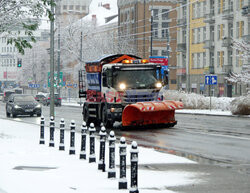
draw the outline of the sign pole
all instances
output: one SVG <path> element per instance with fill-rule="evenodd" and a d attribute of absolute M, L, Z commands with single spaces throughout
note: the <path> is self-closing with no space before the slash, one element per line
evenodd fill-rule
<path fill-rule="evenodd" d="M 211 85 L 209 83 L 209 90 L 210 102 L 210 112 L 211 110 Z"/>

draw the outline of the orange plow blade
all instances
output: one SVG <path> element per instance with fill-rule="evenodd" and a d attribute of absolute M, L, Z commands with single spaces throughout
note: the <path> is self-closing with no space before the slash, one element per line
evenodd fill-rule
<path fill-rule="evenodd" d="M 131 104 L 126 106 L 123 111 L 122 118 L 122 125 L 125 126 L 138 126 L 158 124 L 169 124 L 170 126 L 174 126 L 177 122 L 175 119 L 175 109 L 182 109 L 183 107 L 183 103 L 178 101 L 161 101 L 159 102 L 139 102 L 135 104 Z"/>

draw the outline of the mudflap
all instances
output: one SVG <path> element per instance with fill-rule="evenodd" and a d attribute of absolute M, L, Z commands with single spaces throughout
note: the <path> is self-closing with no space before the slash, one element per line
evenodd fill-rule
<path fill-rule="evenodd" d="M 158 102 L 139 102 L 135 104 L 131 104 L 126 106 L 123 111 L 122 118 L 122 125 L 125 127 L 136 126 L 161 125 L 165 125 L 165 127 L 173 127 L 177 122 L 175 119 L 175 109 L 182 109 L 183 107 L 183 103 L 178 101 L 160 101 Z"/>

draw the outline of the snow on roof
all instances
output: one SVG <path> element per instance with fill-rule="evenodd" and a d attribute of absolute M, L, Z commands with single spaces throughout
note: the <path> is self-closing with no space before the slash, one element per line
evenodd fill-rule
<path fill-rule="evenodd" d="M 92 1 L 89 7 L 89 14 L 82 19 L 82 22 L 87 22 L 91 21 L 96 23 L 94 24 L 97 26 L 101 26 L 107 24 L 106 22 L 106 18 L 113 16 L 118 15 L 118 13 L 117 0 L 92 0 Z M 108 21 L 108 24 L 113 23 L 118 21 L 117 17 L 114 17 L 112 20 Z M 104 7 L 106 6 L 104 5 L 108 5 L 109 9 Z"/>

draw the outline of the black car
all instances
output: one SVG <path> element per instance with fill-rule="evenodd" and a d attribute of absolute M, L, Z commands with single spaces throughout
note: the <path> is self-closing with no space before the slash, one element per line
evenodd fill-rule
<path fill-rule="evenodd" d="M 42 111 L 41 106 L 35 99 L 32 95 L 20 94 L 12 94 L 8 99 L 7 103 L 6 104 L 6 116 L 9 117 L 12 115 L 12 117 L 16 117 L 18 115 L 28 115 L 33 116 L 35 113 L 39 118 L 41 115 Z"/>
<path fill-rule="evenodd" d="M 54 93 L 54 102 L 55 106 L 61 106 L 61 104 L 62 98 L 58 96 L 60 95 L 56 93 L 55 95 Z M 46 101 L 45 105 L 48 105 L 46 106 L 50 105 L 50 97 L 51 99 L 50 95 L 48 95 Z"/>

